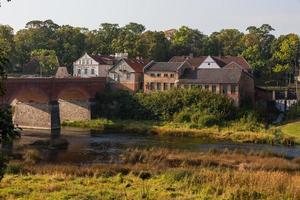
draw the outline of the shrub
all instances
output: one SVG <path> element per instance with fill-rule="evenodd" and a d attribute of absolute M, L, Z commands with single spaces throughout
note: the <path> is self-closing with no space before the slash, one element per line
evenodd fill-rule
<path fill-rule="evenodd" d="M 176 114 L 175 113 L 174 120 L 175 122 L 182 123 L 187 123 L 191 122 L 191 113 L 189 109 L 187 109 L 183 110 L 183 111 Z"/>
<path fill-rule="evenodd" d="M 297 119 L 300 118 L 300 108 L 299 103 L 294 105 L 289 109 L 288 115 L 287 113 L 287 118 L 291 120 L 293 119 Z"/>
<path fill-rule="evenodd" d="M 205 115 L 201 116 L 198 120 L 198 124 L 201 126 L 199 127 L 210 127 L 217 124 L 218 122 L 218 120 L 216 116 L 212 115 Z"/>
<path fill-rule="evenodd" d="M 35 164 L 41 160 L 41 157 L 39 151 L 34 149 L 30 149 L 25 152 L 23 157 L 25 161 L 25 163 L 31 164 Z"/>

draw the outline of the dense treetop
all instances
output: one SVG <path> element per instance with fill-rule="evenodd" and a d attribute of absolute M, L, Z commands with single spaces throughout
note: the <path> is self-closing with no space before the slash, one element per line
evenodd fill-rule
<path fill-rule="evenodd" d="M 139 57 L 157 60 L 158 61 L 166 61 L 175 55 L 188 55 L 193 54 L 194 56 L 205 55 L 220 55 L 243 56 L 253 66 L 256 78 L 267 77 L 269 79 L 284 80 L 288 80 L 287 77 L 292 77 L 299 63 L 300 41 L 298 35 L 294 34 L 283 35 L 277 38 L 271 32 L 275 30 L 269 25 L 265 24 L 259 27 L 251 26 L 244 33 L 236 29 L 224 29 L 207 36 L 198 30 L 183 26 L 171 34 L 169 33 L 146 30 L 145 25 L 134 23 L 130 23 L 122 27 L 117 24 L 102 23 L 97 30 L 89 30 L 85 28 L 66 25 L 61 26 L 50 20 L 43 21 L 39 20 L 35 20 L 27 23 L 24 28 L 16 32 L 8 25 L 0 25 L 0 45 L 11 62 L 8 66 L 6 70 L 14 73 L 23 71 L 22 67 L 31 60 L 33 55 L 40 51 L 39 58 L 42 59 L 43 55 L 41 52 L 51 53 L 52 59 L 50 70 L 48 64 L 44 65 L 43 71 L 53 71 L 53 56 L 57 56 L 58 64 L 71 67 L 73 62 L 86 52 L 93 54 L 98 54 L 107 55 L 119 52 L 127 52 L 131 58 Z"/>

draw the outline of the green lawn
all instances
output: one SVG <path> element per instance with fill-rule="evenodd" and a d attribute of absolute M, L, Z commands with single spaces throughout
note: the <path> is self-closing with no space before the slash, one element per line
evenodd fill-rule
<path fill-rule="evenodd" d="M 281 127 L 281 131 L 286 135 L 291 136 L 296 138 L 296 142 L 299 143 L 300 143 L 300 121 L 295 122 L 289 123 Z"/>

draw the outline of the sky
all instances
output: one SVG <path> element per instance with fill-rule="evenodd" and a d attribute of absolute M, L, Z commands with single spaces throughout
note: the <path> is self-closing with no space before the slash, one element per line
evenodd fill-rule
<path fill-rule="evenodd" d="M 117 23 L 122 26 L 131 22 L 137 22 L 145 25 L 148 30 L 155 30 L 160 31 L 174 28 L 178 28 L 183 25 L 198 29 L 205 34 L 209 34 L 215 31 L 219 31 L 224 28 L 235 28 L 244 31 L 249 26 L 259 26 L 265 23 L 272 25 L 277 30 L 273 33 L 277 35 L 292 33 L 300 34 L 300 0 L 13 0 L 7 4 L 6 0 L 1 0 L 3 5 L 0 8 L 0 24 L 7 24 L 13 27 L 16 31 L 24 27 L 27 22 L 33 20 L 42 20 L 51 19 L 56 23 L 60 25 L 69 24 L 73 26 L 85 27 L 91 29 L 97 29 L 101 23 Z"/>

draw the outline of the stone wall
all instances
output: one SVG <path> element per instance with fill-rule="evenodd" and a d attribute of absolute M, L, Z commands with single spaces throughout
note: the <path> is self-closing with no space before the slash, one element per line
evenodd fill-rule
<path fill-rule="evenodd" d="M 91 114 L 90 103 L 89 101 L 77 100 L 63 100 L 59 99 L 60 120 L 61 122 L 68 121 L 73 121 L 90 120 L 91 118 Z"/>
<path fill-rule="evenodd" d="M 53 128 L 51 122 L 51 104 L 39 103 L 29 103 L 15 102 L 17 103 L 13 105 L 13 120 L 14 124 L 15 124 L 22 128 L 39 128 L 43 129 L 47 128 L 48 129 Z"/>

